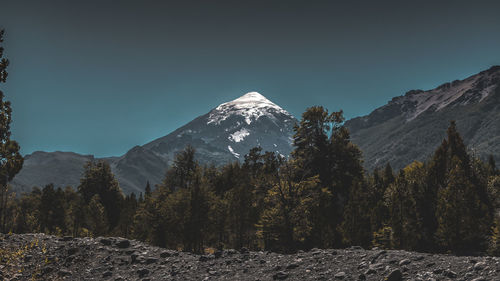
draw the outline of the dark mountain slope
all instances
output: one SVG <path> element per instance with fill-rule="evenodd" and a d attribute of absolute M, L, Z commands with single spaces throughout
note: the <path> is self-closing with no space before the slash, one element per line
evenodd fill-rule
<path fill-rule="evenodd" d="M 364 154 L 366 168 L 370 169 L 384 165 L 388 162 L 395 168 L 401 168 L 415 160 L 424 161 L 431 155 L 443 139 L 450 120 L 456 120 L 458 128 L 470 150 L 478 156 L 484 159 L 490 154 L 500 161 L 500 67 L 496 66 L 461 81 L 457 80 L 451 83 L 446 83 L 435 89 L 427 91 L 416 90 L 408 92 L 403 96 L 393 98 L 388 104 L 375 110 L 369 115 L 352 119 L 346 122 L 346 126 L 350 129 L 353 142 L 359 145 Z"/>

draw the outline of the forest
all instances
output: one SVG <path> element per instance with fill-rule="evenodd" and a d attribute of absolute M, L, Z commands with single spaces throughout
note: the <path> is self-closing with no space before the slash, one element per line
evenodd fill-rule
<path fill-rule="evenodd" d="M 175 161 L 166 172 L 163 183 L 153 187 L 147 183 L 144 194 L 124 195 L 107 162 L 101 161 L 86 163 L 79 187 L 60 187 L 50 185 L 19 195 L 9 192 L 2 209 L 1 231 L 16 233 L 41 232 L 64 236 L 119 236 L 144 241 L 157 246 L 199 253 L 211 250 L 226 248 L 279 251 L 288 253 L 313 248 L 336 248 L 357 245 L 367 248 L 375 247 L 439 253 L 500 255 L 500 219 L 495 215 L 500 205 L 500 175 L 492 156 L 486 163 L 476 158 L 467 150 L 454 122 L 450 122 L 446 137 L 430 159 L 424 163 L 415 161 L 403 169 L 394 172 L 389 164 L 370 173 L 363 169 L 362 152 L 350 140 L 341 111 L 330 113 L 320 106 L 308 108 L 295 128 L 294 149 L 289 159 L 254 147 L 246 156 L 243 163 L 233 162 L 220 167 L 201 165 L 196 161 L 194 148 L 188 146 L 176 156 Z"/>

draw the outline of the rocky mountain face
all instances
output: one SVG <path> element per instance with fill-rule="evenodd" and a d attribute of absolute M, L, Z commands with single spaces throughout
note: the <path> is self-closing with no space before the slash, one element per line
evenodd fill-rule
<path fill-rule="evenodd" d="M 404 96 L 395 97 L 386 105 L 376 109 L 369 115 L 352 119 L 346 122 L 346 126 L 349 128 L 353 142 L 359 145 L 364 155 L 365 167 L 370 170 L 378 166 L 384 166 L 389 163 L 395 168 L 400 169 L 415 160 L 423 161 L 427 160 L 441 143 L 446 133 L 450 120 L 455 120 L 460 133 L 473 154 L 485 159 L 490 155 L 495 156 L 497 163 L 500 159 L 500 66 L 496 66 L 465 79 L 443 84 L 435 89 L 427 91 L 417 90 L 408 91 Z"/>
<path fill-rule="evenodd" d="M 212 254 L 200 255 L 150 246 L 137 241 L 120 238 L 84 238 L 58 237 L 41 234 L 22 234 L 6 235 L 0 234 L 0 257 L 3 261 L 0 267 L 0 280 L 201 280 L 386 280 L 390 281 L 413 280 L 471 280 L 476 281 L 497 280 L 500 275 L 500 258 L 496 257 L 442 255 L 378 249 L 366 250 L 359 247 L 353 247 L 346 249 L 314 249 L 310 251 L 287 255 L 267 252 L 252 252 L 245 249 L 216 251 Z"/>
<path fill-rule="evenodd" d="M 153 185 L 161 182 L 168 167 L 178 152 L 182 150 L 189 144 L 196 149 L 196 158 L 200 163 L 220 165 L 232 161 L 242 161 L 251 148 L 258 146 L 262 147 L 263 151 L 274 151 L 286 156 L 292 151 L 293 126 L 297 121 L 292 115 L 257 92 L 250 92 L 237 99 L 220 105 L 204 115 L 200 116 L 169 134 L 142 146 L 136 146 L 120 157 L 104 158 L 110 163 L 112 170 L 125 193 L 138 193 L 143 191 L 148 181 Z M 29 191 L 34 186 L 41 187 L 52 182 L 57 187 L 69 186 L 77 187 L 83 171 L 83 163 L 96 158 L 67 152 L 36 152 L 25 157 L 25 164 L 21 171 L 15 178 L 12 184 L 16 191 Z"/>

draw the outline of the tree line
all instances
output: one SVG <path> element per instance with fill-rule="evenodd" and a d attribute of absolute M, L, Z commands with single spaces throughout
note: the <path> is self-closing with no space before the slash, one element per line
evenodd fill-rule
<path fill-rule="evenodd" d="M 71 187 L 59 188 L 49 185 L 12 198 L 4 210 L 6 220 L 4 230 L 18 233 L 41 232 L 59 235 L 86 236 L 121 236 L 148 242 L 158 246 L 200 253 L 207 249 L 235 248 L 262 249 L 284 252 L 293 252 L 300 249 L 342 247 L 353 245 L 432 252 L 449 252 L 461 254 L 482 253 L 500 255 L 500 220 L 495 214 L 500 206 L 500 176 L 492 156 L 486 163 L 470 155 L 453 121 L 449 126 L 446 137 L 430 159 L 424 163 L 416 161 L 395 173 L 389 164 L 368 174 L 362 167 L 362 152 L 350 141 L 349 132 L 344 126 L 342 112 L 329 113 L 321 106 L 308 108 L 296 126 L 293 141 L 294 149 L 289 159 L 272 152 L 263 152 L 261 148 L 253 148 L 245 157 L 243 163 L 233 162 L 220 167 L 201 165 L 195 160 L 195 150 L 189 146 L 176 156 L 162 183 L 153 188 L 148 183 L 143 194 L 124 195 L 108 164 L 103 161 L 86 163 L 80 185 L 75 189 Z"/>

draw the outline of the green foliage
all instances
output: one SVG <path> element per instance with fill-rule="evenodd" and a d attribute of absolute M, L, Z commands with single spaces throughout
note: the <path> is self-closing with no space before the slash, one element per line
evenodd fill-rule
<path fill-rule="evenodd" d="M 440 244 L 447 250 L 462 251 L 469 251 L 473 249 L 482 249 L 485 244 L 485 235 L 489 229 L 490 225 L 488 207 L 486 202 L 481 202 L 481 199 L 474 189 L 476 188 L 470 179 L 469 179 L 461 161 L 455 156 L 453 163 L 453 167 L 450 172 L 448 185 L 439 191 L 438 198 L 438 203 L 436 215 L 438 220 L 438 227 L 436 235 Z"/>
<path fill-rule="evenodd" d="M 120 235 L 129 237 L 133 234 L 134 217 L 137 211 L 138 203 L 136 197 L 134 193 L 126 196 L 121 207 L 120 217 L 118 223 L 118 225 L 114 232 L 116 235 Z"/>
<path fill-rule="evenodd" d="M 0 232 L 6 232 L 6 225 L 8 209 L 8 202 L 10 197 L 8 184 L 21 169 L 23 164 L 23 158 L 19 152 L 20 147 L 16 141 L 10 139 L 11 134 L 10 129 L 10 125 L 12 121 L 12 111 L 10 102 L 6 100 L 2 91 L 0 89 Z M 4 49 L 1 44 L 3 42 L 4 30 L 0 30 L 0 84 L 5 83 L 8 75 L 7 68 L 9 61 L 5 58 L 3 56 Z"/>
<path fill-rule="evenodd" d="M 490 201 L 495 209 L 499 209 L 500 207 L 500 175 L 495 176 L 490 178 L 488 183 L 488 187 L 487 187 L 490 200 Z"/>
<path fill-rule="evenodd" d="M 370 196 L 366 182 L 355 182 L 352 187 L 347 205 L 344 211 L 343 217 L 344 219 L 340 227 L 340 231 L 343 237 L 343 243 L 347 245 L 358 245 L 367 248 L 370 246 L 372 238 L 371 221 L 370 219 L 371 215 Z"/>
<path fill-rule="evenodd" d="M 488 254 L 495 256 L 500 256 L 500 218 L 497 218 L 493 227 L 492 228 L 492 232 L 490 237 L 488 250 Z"/>
<path fill-rule="evenodd" d="M 389 221 L 392 231 L 392 244 L 397 248 L 413 250 L 419 249 L 419 245 L 422 238 L 420 231 L 422 224 L 421 209 L 419 205 L 423 196 L 423 180 L 425 173 L 423 164 L 419 162 L 414 162 L 401 171 L 399 175 L 395 179 L 395 180 L 387 189 L 385 195 L 386 201 L 389 211 Z"/>
<path fill-rule="evenodd" d="M 53 185 L 48 185 L 43 188 L 41 197 L 40 202 L 39 212 L 40 226 L 41 230 L 46 233 L 53 234 L 57 234 L 56 229 L 60 229 L 65 230 L 66 226 L 65 220 L 65 216 L 64 199 L 63 192 L 59 187 L 56 191 Z"/>
<path fill-rule="evenodd" d="M 86 225 L 85 223 L 86 211 L 87 210 L 86 205 L 82 197 L 70 187 L 65 188 L 66 215 L 66 222 L 67 234 L 77 237 L 80 236 L 87 236 L 84 229 Z"/>
<path fill-rule="evenodd" d="M 368 210 L 370 221 L 370 226 L 372 231 L 380 229 L 385 225 L 386 225 L 389 219 L 389 211 L 386 203 L 384 200 L 384 196 L 386 191 L 388 187 L 394 180 L 393 171 L 388 163 L 382 176 L 378 169 L 375 169 L 372 176 L 367 179 L 368 183 L 368 204 L 369 210 Z"/>
<path fill-rule="evenodd" d="M 494 176 L 498 174 L 498 171 L 495 160 L 493 156 L 494 155 L 489 155 L 488 160 L 487 169 L 490 176 Z"/>
<path fill-rule="evenodd" d="M 307 239 L 311 235 L 312 223 L 310 219 L 310 214 L 322 192 L 328 192 L 319 188 L 319 181 L 317 177 L 308 178 L 300 181 L 293 180 L 292 175 L 291 166 L 282 167 L 280 180 L 269 190 L 265 200 L 267 206 L 262 213 L 259 223 L 259 237 L 264 240 L 266 247 L 271 249 L 285 251 L 294 250 L 300 247 Z"/>
<path fill-rule="evenodd" d="M 393 235 L 393 231 L 391 227 L 386 226 L 373 233 L 373 239 L 372 243 L 374 247 L 378 247 L 382 249 L 391 249 L 395 248 L 393 241 L 394 241 Z"/>
<path fill-rule="evenodd" d="M 350 191 L 354 183 L 363 179 L 363 172 L 361 156 L 361 152 L 358 147 L 351 142 L 348 130 L 343 125 L 344 118 L 341 111 L 329 114 L 327 110 L 320 106 L 316 106 L 307 109 L 303 114 L 300 123 L 295 127 L 294 144 L 295 148 L 292 154 L 296 168 L 294 172 L 296 181 L 316 176 L 320 181 L 320 185 L 326 188 L 329 195 L 321 197 L 316 209 L 312 211 L 311 222 L 313 230 L 313 235 L 310 239 L 311 243 L 321 247 L 341 246 L 342 236 L 338 230 L 342 222 L 345 207 L 348 200 Z"/>
<path fill-rule="evenodd" d="M 12 226 L 13 232 L 19 233 L 32 232 L 40 232 L 40 223 L 39 219 L 40 215 L 40 202 L 41 192 L 39 188 L 34 188 L 32 192 L 27 194 L 23 194 L 18 200 L 15 213 L 12 217 Z"/>
<path fill-rule="evenodd" d="M 456 130 L 455 123 L 451 122 L 447 132 L 448 137 L 437 151 L 434 159 L 438 159 L 441 164 L 432 166 L 431 169 L 435 168 L 434 175 L 439 174 L 442 178 L 439 182 L 436 200 L 436 216 L 437 224 L 436 235 L 438 244 L 445 250 L 457 252 L 484 251 L 487 245 L 487 241 L 492 223 L 493 207 L 488 192 L 486 174 L 481 169 L 482 164 L 468 155 L 462 139 Z M 435 167 L 440 167 L 437 173 Z"/>
<path fill-rule="evenodd" d="M 108 225 L 107 216 L 105 208 L 101 202 L 101 197 L 96 193 L 91 199 L 88 205 L 88 220 L 89 230 L 96 236 L 100 236 L 108 232 Z"/>
<path fill-rule="evenodd" d="M 195 174 L 199 166 L 195 159 L 195 151 L 192 146 L 188 145 L 185 150 L 177 154 L 172 167 L 167 171 L 166 176 L 163 183 L 163 186 L 171 191 L 174 191 L 180 189 L 186 189 L 191 185 L 191 181 L 195 180 Z"/>
<path fill-rule="evenodd" d="M 133 216 L 132 221 L 131 232 L 130 236 L 134 238 L 142 241 L 146 241 L 152 243 L 151 239 L 152 235 L 152 230 L 155 229 L 155 224 L 159 221 L 155 216 L 156 214 L 153 201 L 151 196 L 147 196 L 144 200 L 138 200 L 137 204 L 137 208 Z"/>
<path fill-rule="evenodd" d="M 135 237 L 163 247 L 180 248 L 187 251 L 202 252 L 204 248 L 204 243 L 208 238 L 207 234 L 210 226 L 210 204 L 214 195 L 209 189 L 206 181 L 202 174 L 202 169 L 194 159 L 194 149 L 189 146 L 177 155 L 173 165 L 167 172 L 164 182 L 153 192 L 147 192 L 134 217 L 132 232 Z"/>
<path fill-rule="evenodd" d="M 119 186 L 117 181 L 111 171 L 111 169 L 108 163 L 102 160 L 96 162 L 88 161 L 84 168 L 84 175 L 78 188 L 78 191 L 82 196 L 86 204 L 89 204 L 96 194 L 98 195 L 101 203 L 105 209 L 106 219 L 110 225 L 110 230 L 117 226 L 120 216 L 121 207 L 123 203 L 124 199 L 121 189 Z"/>
<path fill-rule="evenodd" d="M 251 247 L 251 241 L 255 241 L 255 229 L 254 225 L 257 220 L 257 215 L 254 203 L 254 195 L 248 175 L 236 164 L 234 166 L 238 167 L 237 173 L 233 179 L 233 183 L 232 188 L 225 193 L 223 198 L 226 203 L 227 211 L 226 224 L 227 222 L 228 231 L 233 235 L 229 235 L 229 244 L 236 248 Z"/>

